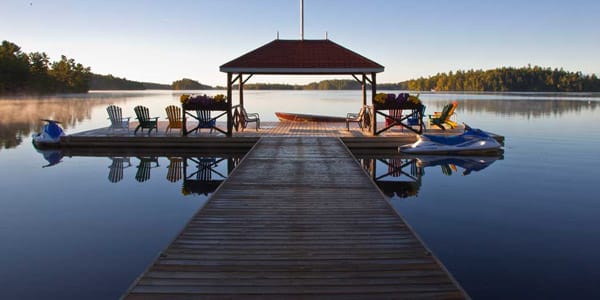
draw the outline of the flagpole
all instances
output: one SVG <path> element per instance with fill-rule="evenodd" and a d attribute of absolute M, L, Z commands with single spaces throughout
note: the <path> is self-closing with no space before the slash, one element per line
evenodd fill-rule
<path fill-rule="evenodd" d="M 300 27 L 301 25 L 301 39 L 304 40 L 304 0 L 301 0 L 300 3 L 300 11 L 301 17 L 300 15 L 301 22 Z"/>

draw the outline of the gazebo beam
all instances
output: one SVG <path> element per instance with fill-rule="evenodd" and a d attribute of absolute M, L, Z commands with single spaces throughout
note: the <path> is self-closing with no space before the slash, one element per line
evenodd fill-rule
<path fill-rule="evenodd" d="M 242 83 L 245 84 L 246 84 L 246 83 L 249 79 L 253 77 L 254 74 L 249 74 L 249 75 L 245 80 L 244 79 Z"/>

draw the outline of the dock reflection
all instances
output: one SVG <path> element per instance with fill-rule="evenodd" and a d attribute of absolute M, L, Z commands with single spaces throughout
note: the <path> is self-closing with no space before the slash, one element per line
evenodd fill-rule
<path fill-rule="evenodd" d="M 405 198 L 417 196 L 423 182 L 426 172 L 425 168 L 440 168 L 443 174 L 449 176 L 457 174 L 464 176 L 470 175 L 473 172 L 478 172 L 488 167 L 496 161 L 504 158 L 501 155 L 497 156 L 432 156 L 428 155 L 418 156 L 411 156 L 396 154 L 383 154 L 379 155 L 355 154 L 356 157 L 361 165 L 384 194 L 390 197 L 395 197 Z"/>
<path fill-rule="evenodd" d="M 102 149 L 98 150 L 90 149 L 54 149 L 52 150 L 38 151 L 47 163 L 41 167 L 53 166 L 61 163 L 64 157 L 74 158 L 85 157 L 108 158 L 109 162 L 107 166 L 108 172 L 106 179 L 112 184 L 118 184 L 127 181 L 136 184 L 148 184 L 152 181 L 161 180 L 159 176 L 163 176 L 164 180 L 171 183 L 182 182 L 181 191 L 182 195 L 202 195 L 207 196 L 213 193 L 239 164 L 246 152 L 242 150 L 226 150 L 222 152 L 198 152 L 183 149 L 173 152 L 145 152 L 139 149 Z M 165 160 L 169 164 L 165 167 Z M 128 171 L 129 167 L 134 169 Z M 127 178 L 128 173 L 130 178 Z"/>

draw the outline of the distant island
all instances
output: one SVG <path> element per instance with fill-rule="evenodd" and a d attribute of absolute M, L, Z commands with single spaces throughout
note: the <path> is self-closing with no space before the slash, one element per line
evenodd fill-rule
<path fill-rule="evenodd" d="M 44 52 L 23 53 L 18 45 L 8 41 L 3 41 L 0 47 L 0 94 L 45 94 L 68 93 L 85 93 L 91 90 L 197 90 L 226 89 L 222 86 L 213 87 L 188 78 L 175 81 L 170 84 L 165 84 L 134 81 L 109 75 L 93 74 L 90 69 L 63 55 L 58 62 L 51 62 Z M 595 74 L 585 75 L 580 72 L 571 72 L 560 69 L 554 69 L 528 65 L 520 68 L 505 67 L 488 70 L 461 70 L 395 83 L 377 83 L 378 90 L 446 91 L 485 92 L 600 92 L 600 80 Z M 252 83 L 244 85 L 245 90 L 361 90 L 361 84 L 354 80 L 325 80 L 302 85 L 261 83 Z"/>

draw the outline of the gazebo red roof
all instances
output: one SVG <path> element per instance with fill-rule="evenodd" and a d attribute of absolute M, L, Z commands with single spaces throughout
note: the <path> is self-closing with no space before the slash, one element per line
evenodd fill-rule
<path fill-rule="evenodd" d="M 383 66 L 365 57 L 335 43 L 329 40 L 283 40 L 277 39 L 222 65 L 219 71 L 230 73 L 261 74 L 360 74 L 384 72 Z"/>

